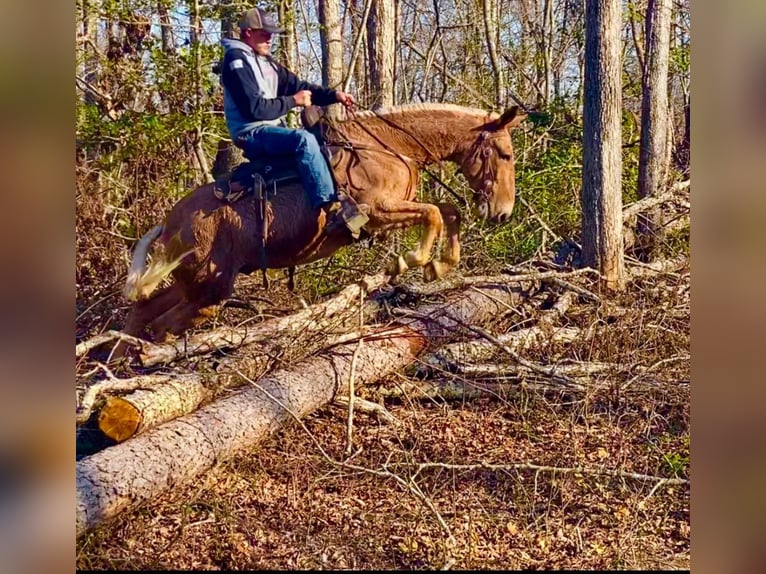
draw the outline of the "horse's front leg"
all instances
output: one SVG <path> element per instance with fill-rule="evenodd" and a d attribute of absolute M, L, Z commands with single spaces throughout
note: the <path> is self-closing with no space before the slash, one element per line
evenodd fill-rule
<path fill-rule="evenodd" d="M 370 214 L 371 222 L 374 227 L 389 227 L 404 228 L 420 224 L 423 228 L 418 245 L 412 250 L 403 255 L 397 255 L 387 268 L 386 272 L 393 277 L 402 274 L 410 267 L 422 267 L 429 261 L 433 245 L 442 232 L 443 222 L 439 207 L 431 204 L 402 201 L 379 204 Z"/>
<path fill-rule="evenodd" d="M 460 251 L 459 234 L 461 219 L 460 214 L 456 206 L 450 203 L 436 204 L 440 212 L 443 221 L 446 226 L 447 236 L 447 241 L 440 254 L 437 259 L 433 259 L 426 264 L 423 272 L 425 281 L 433 281 L 441 277 L 458 264 L 460 259 Z"/>

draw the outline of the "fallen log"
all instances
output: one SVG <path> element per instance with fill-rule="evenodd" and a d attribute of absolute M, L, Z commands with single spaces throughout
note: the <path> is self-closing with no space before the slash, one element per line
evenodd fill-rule
<path fill-rule="evenodd" d="M 148 388 L 137 390 L 125 396 L 109 396 L 99 413 L 98 422 L 99 429 L 108 437 L 116 441 L 120 442 L 145 430 L 193 411 L 212 397 L 213 392 L 203 376 L 195 374 L 179 375 L 178 376 L 162 375 L 155 376 L 162 381 Z"/>
<path fill-rule="evenodd" d="M 236 339 L 226 338 L 234 329 L 218 329 L 209 338 L 206 332 L 193 341 L 195 354 L 202 353 L 206 345 L 227 340 L 233 344 L 250 346 L 241 356 L 222 358 L 215 371 L 203 374 L 197 373 L 174 377 L 167 375 L 145 375 L 140 378 L 141 390 L 122 396 L 109 396 L 99 412 L 98 426 L 105 436 L 120 442 L 148 429 L 192 412 L 224 390 L 241 385 L 243 380 L 232 372 L 232 367 L 244 372 L 248 378 L 257 378 L 264 374 L 273 363 L 277 355 L 286 360 L 299 360 L 322 346 L 321 340 L 314 344 L 308 341 L 311 337 L 352 318 L 357 312 L 350 303 L 356 297 L 381 285 L 382 276 L 366 277 L 360 284 L 347 287 L 338 296 L 293 315 L 263 322 L 255 329 L 238 331 Z M 146 346 L 150 351 L 148 363 L 152 364 L 156 360 L 177 360 L 182 341 L 168 344 Z M 113 388 L 131 388 L 132 379 L 117 380 L 121 387 L 106 386 L 106 390 Z M 377 304 L 366 304 L 368 313 L 377 309 Z M 304 340 L 298 344 L 298 337 Z"/>
<path fill-rule="evenodd" d="M 476 378 L 483 377 L 508 378 L 528 376 L 536 373 L 527 367 L 520 365 L 494 364 L 460 364 L 456 374 Z M 578 378 L 588 377 L 594 374 L 602 373 L 617 368 L 613 363 L 585 362 L 583 363 L 560 364 L 549 367 L 556 373 Z"/>
<path fill-rule="evenodd" d="M 545 392 L 583 393 L 587 387 L 587 379 L 578 379 L 573 383 L 565 384 L 549 382 L 541 378 L 523 379 L 516 378 L 501 380 L 474 380 L 452 377 L 448 378 L 443 377 L 434 379 L 418 381 L 414 380 L 403 383 L 394 388 L 380 390 L 381 397 L 392 399 L 405 399 L 415 401 L 433 400 L 454 401 L 469 401 L 489 397 L 504 399 L 512 397 L 523 389 Z"/>
<path fill-rule="evenodd" d="M 338 295 L 327 301 L 313 305 L 294 314 L 264 321 L 255 325 L 219 328 L 172 342 L 148 346 L 140 352 L 138 357 L 142 365 L 146 367 L 170 363 L 182 358 L 268 341 L 276 335 L 283 337 L 294 337 L 300 334 L 315 333 L 323 333 L 339 321 L 338 316 L 346 313 L 351 317 L 354 313 L 353 303 L 358 300 L 361 292 L 371 292 L 387 283 L 388 277 L 384 273 L 373 276 L 367 276 L 358 283 L 346 286 Z"/>
<path fill-rule="evenodd" d="M 76 463 L 76 532 L 79 536 L 109 519 L 209 470 L 217 463 L 252 449 L 258 442 L 290 420 L 291 416 L 304 417 L 330 401 L 347 385 L 351 372 L 351 359 L 355 349 L 359 348 L 354 377 L 357 386 L 370 383 L 409 364 L 429 345 L 441 345 L 461 335 L 459 326 L 466 323 L 486 323 L 504 312 L 508 305 L 518 304 L 523 296 L 520 290 L 507 287 L 488 287 L 459 294 L 440 305 L 431 305 L 422 309 L 422 316 L 399 321 L 401 326 L 385 328 L 366 338 L 361 348 L 355 343 L 346 344 L 300 362 L 289 369 L 278 370 L 259 382 L 207 405 L 195 412 L 150 430 L 129 440 L 82 459 Z"/>
<path fill-rule="evenodd" d="M 483 339 L 475 339 L 467 341 L 454 343 L 446 345 L 424 358 L 423 363 L 417 372 L 421 375 L 434 371 L 461 372 L 461 365 L 468 363 L 474 363 L 488 359 L 498 352 L 498 346 Z M 551 332 L 545 328 L 534 326 L 509 333 L 497 337 L 502 343 L 517 352 L 526 349 L 546 343 L 567 343 L 575 341 L 582 333 L 579 328 L 567 327 L 556 329 Z"/>

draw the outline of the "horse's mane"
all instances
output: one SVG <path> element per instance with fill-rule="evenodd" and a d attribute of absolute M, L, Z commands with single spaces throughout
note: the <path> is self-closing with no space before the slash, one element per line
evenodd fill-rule
<path fill-rule="evenodd" d="M 395 106 L 385 107 L 374 111 L 368 110 L 356 112 L 355 119 L 364 119 L 379 116 L 392 116 L 421 111 L 424 112 L 433 111 L 437 112 L 442 111 L 464 114 L 468 114 L 483 118 L 487 118 L 489 112 L 480 109 L 467 107 L 449 103 L 418 103 L 414 104 L 406 104 Z M 497 117 L 497 113 L 491 113 L 489 117 Z"/>

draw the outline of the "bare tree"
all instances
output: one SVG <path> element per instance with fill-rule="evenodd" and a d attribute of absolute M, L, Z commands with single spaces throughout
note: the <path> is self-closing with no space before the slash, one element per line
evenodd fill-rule
<path fill-rule="evenodd" d="M 640 153 L 638 183 L 638 193 L 641 198 L 657 195 L 666 182 L 669 164 L 669 149 L 668 144 L 669 122 L 668 81 L 671 11 L 671 0 L 649 0 L 646 17 L 646 61 L 643 80 Z M 651 233 L 656 223 L 654 215 L 648 214 L 639 218 L 639 232 Z"/>
<path fill-rule="evenodd" d="M 172 54 L 175 50 L 175 41 L 169 13 L 170 3 L 166 0 L 158 0 L 157 9 L 159 17 L 161 30 L 161 39 L 162 51 L 167 54 Z"/>
<path fill-rule="evenodd" d="M 607 286 L 619 291 L 625 287 L 625 273 L 622 232 L 621 139 L 621 108 L 622 104 L 621 81 L 621 43 L 620 39 L 621 5 L 620 0 L 589 0 L 586 4 L 585 84 L 583 150 L 582 219 L 583 264 L 599 269 Z"/>
<path fill-rule="evenodd" d="M 241 150 L 235 146 L 231 140 L 227 138 L 218 141 L 216 154 L 213 165 L 211 174 L 214 179 L 231 171 L 240 163 L 244 162 L 244 156 Z M 234 5 L 226 2 L 220 2 L 221 17 L 220 32 L 222 38 L 234 38 L 237 25 L 239 14 Z M 216 105 L 217 111 L 223 112 L 222 98 Z"/>

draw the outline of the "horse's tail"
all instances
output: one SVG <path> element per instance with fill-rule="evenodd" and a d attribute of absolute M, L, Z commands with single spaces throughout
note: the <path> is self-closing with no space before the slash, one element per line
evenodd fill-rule
<path fill-rule="evenodd" d="M 160 235 L 163 230 L 163 226 L 159 225 L 154 227 L 140 238 L 136 246 L 128 271 L 126 283 L 123 291 L 126 298 L 130 301 L 136 301 L 148 298 L 164 278 L 170 274 L 193 249 L 185 251 L 176 257 L 173 257 L 172 249 L 167 249 L 166 258 L 160 257 L 147 266 L 147 259 L 150 246 Z M 169 243 L 177 243 L 173 241 Z"/>

